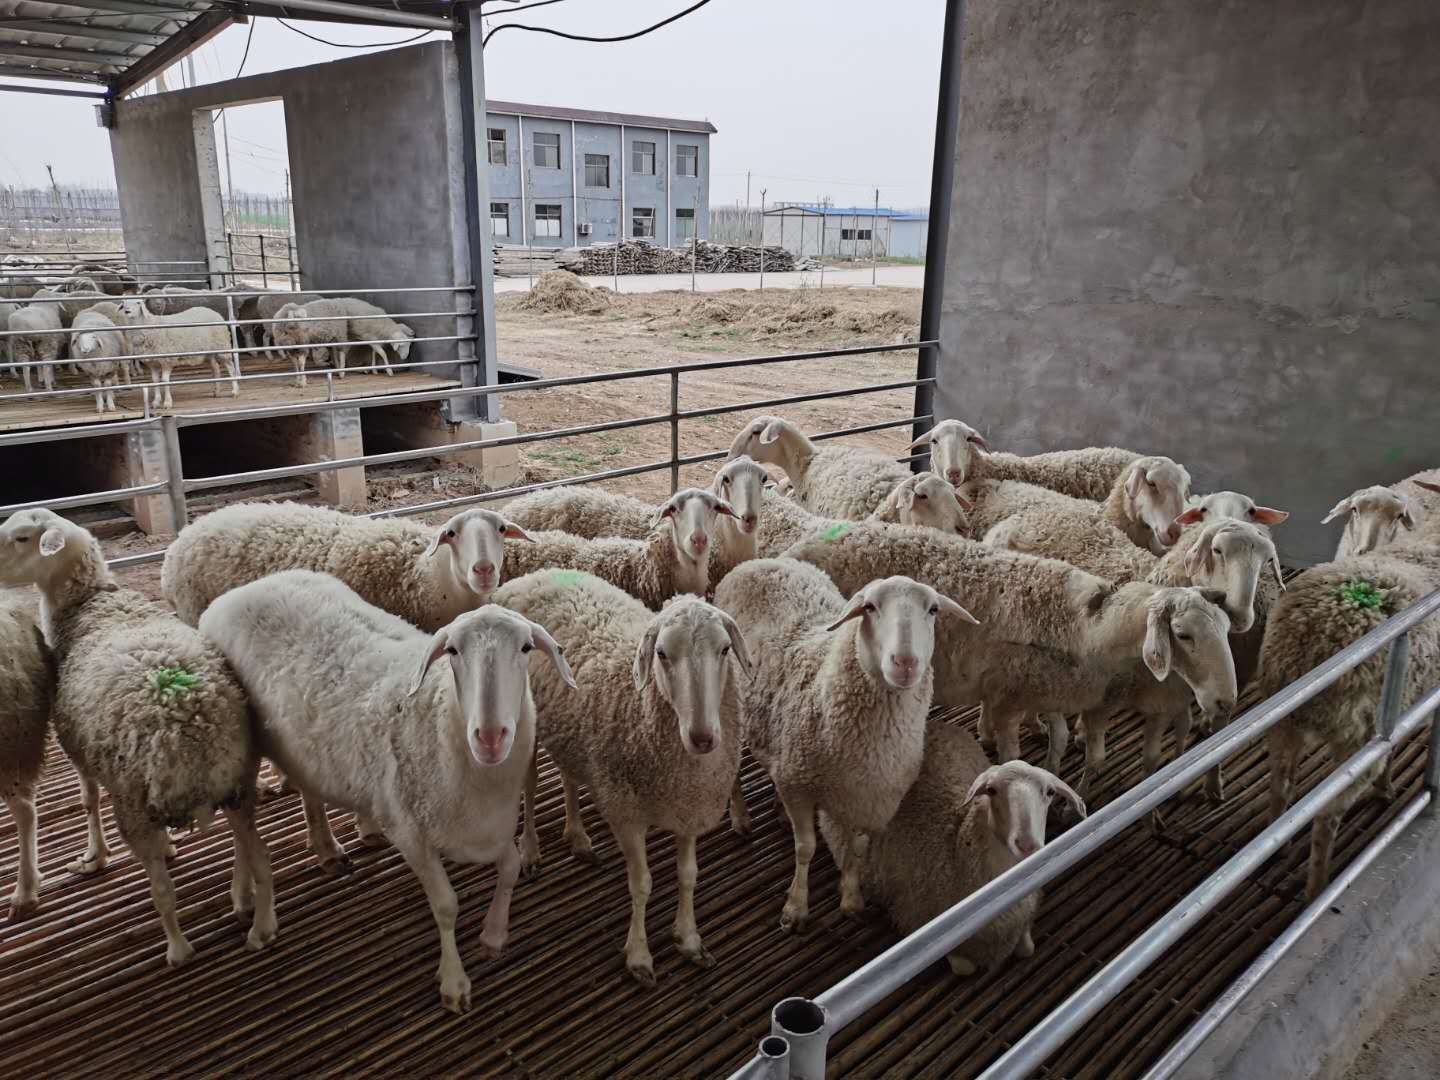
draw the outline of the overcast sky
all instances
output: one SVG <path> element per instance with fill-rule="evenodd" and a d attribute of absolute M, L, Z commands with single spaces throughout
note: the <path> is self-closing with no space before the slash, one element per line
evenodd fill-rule
<path fill-rule="evenodd" d="M 486 50 L 487 91 L 497 99 L 712 120 L 720 132 L 713 138 L 712 203 L 745 201 L 747 169 L 753 171 L 752 199 L 807 201 L 827 195 L 838 203 L 869 205 L 878 186 L 882 205 L 922 206 L 928 199 L 944 0 L 913 0 L 885 5 L 869 0 L 713 0 L 709 5 L 652 34 L 628 43 L 581 43 L 515 30 L 496 35 Z M 110 187 L 114 184 L 106 132 L 96 126 L 91 103 L 75 99 L 0 93 L 0 185 L 44 185 L 46 163 L 53 165 L 58 182 Z M 285 163 L 282 109 L 275 103 L 230 110 L 228 123 L 234 184 L 237 190 L 283 191 Z M 506 2 L 489 3 L 491 27 L 512 20 L 588 34 L 617 34 L 644 27 L 686 6 L 686 0 L 572 0 L 502 19 Z M 310 42 L 272 19 L 259 18 L 245 65 L 247 75 L 358 55 L 363 51 Z M 195 54 L 195 76 L 203 84 L 235 76 L 245 46 L 248 27 L 232 27 Z M 300 28 L 341 43 L 386 43 L 410 37 L 415 31 L 301 22 Z M 167 72 L 171 89 L 183 84 L 184 63 Z"/>

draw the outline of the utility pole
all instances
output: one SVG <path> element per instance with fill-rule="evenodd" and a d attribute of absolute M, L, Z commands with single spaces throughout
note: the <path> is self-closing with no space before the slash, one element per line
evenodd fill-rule
<path fill-rule="evenodd" d="M 748 228 L 751 203 L 751 173 L 747 169 L 747 184 L 745 206 L 746 210 L 747 232 L 748 235 Z M 762 227 L 762 244 L 763 242 L 763 225 Z"/>
<path fill-rule="evenodd" d="M 870 252 L 872 264 L 872 288 L 877 284 L 877 276 L 875 256 L 875 232 L 877 227 L 878 215 L 879 191 L 875 188 L 874 212 L 871 223 Z"/>
<path fill-rule="evenodd" d="M 762 227 L 760 247 L 759 278 L 759 290 L 763 292 L 764 282 L 765 252 L 763 230 L 763 221 L 765 209 L 767 189 L 762 188 L 761 193 L 762 204 L 761 209 L 761 217 Z"/>
<path fill-rule="evenodd" d="M 233 180 L 231 168 L 231 161 L 228 137 L 228 119 L 226 115 L 226 110 L 222 110 L 221 117 L 226 167 L 226 180 L 227 196 L 232 205 L 234 201 Z"/>

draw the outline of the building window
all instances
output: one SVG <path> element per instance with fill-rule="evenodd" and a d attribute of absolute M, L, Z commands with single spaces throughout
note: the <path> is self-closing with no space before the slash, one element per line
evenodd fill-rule
<path fill-rule="evenodd" d="M 535 132 L 533 138 L 534 167 L 560 169 L 560 135 L 556 133 Z"/>
<path fill-rule="evenodd" d="M 538 239 L 549 238 L 559 238 L 561 234 L 561 204 L 542 204 L 536 203 L 534 209 L 534 237 Z"/>
<path fill-rule="evenodd" d="M 632 236 L 639 238 L 653 238 L 655 234 L 655 212 L 653 208 L 634 207 L 632 211 Z"/>
<path fill-rule="evenodd" d="M 609 156 L 600 154 L 588 154 L 584 155 L 585 175 L 585 186 L 593 188 L 608 188 L 610 184 L 609 174 L 610 174 Z"/>
<path fill-rule="evenodd" d="M 676 151 L 676 175 L 694 177 L 698 176 L 698 146 L 694 145 L 677 144 Z"/>
<path fill-rule="evenodd" d="M 867 241 L 871 239 L 872 235 L 872 229 L 849 229 L 841 228 L 841 241 Z"/>
<path fill-rule="evenodd" d="M 505 202 L 491 202 L 490 207 L 490 215 L 493 238 L 506 238 L 510 237 L 509 220 L 509 204 Z"/>
<path fill-rule="evenodd" d="M 655 164 L 656 146 L 655 142 L 635 141 L 632 145 L 632 172 L 636 174 L 649 175 L 655 175 Z"/>
<path fill-rule="evenodd" d="M 675 227 L 675 233 L 678 240 L 688 240 L 695 237 L 695 212 L 694 208 L 686 209 L 677 209 L 675 213 L 676 218 Z"/>
<path fill-rule="evenodd" d="M 506 132 L 504 128 L 488 128 L 488 159 L 490 164 L 503 166 L 507 164 L 507 155 Z"/>

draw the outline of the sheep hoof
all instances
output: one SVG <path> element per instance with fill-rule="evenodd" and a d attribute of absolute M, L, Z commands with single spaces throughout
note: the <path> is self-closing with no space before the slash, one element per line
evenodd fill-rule
<path fill-rule="evenodd" d="M 66 871 L 71 874 L 82 875 L 93 875 L 104 870 L 108 862 L 108 854 L 93 854 L 89 852 L 66 865 Z"/>
<path fill-rule="evenodd" d="M 471 991 L 469 978 L 463 975 L 452 985 L 448 985 L 442 982 L 441 995 L 442 1006 L 447 1010 L 461 1016 L 471 1009 Z"/>
<path fill-rule="evenodd" d="M 752 837 L 753 833 L 753 822 L 749 815 L 745 815 L 738 817 L 732 814 L 730 819 L 731 829 L 734 834 L 742 838 L 748 839 Z"/>
<path fill-rule="evenodd" d="M 788 902 L 780 917 L 780 927 L 784 932 L 799 934 L 804 932 L 807 927 L 809 918 L 808 910 L 792 907 Z"/>
<path fill-rule="evenodd" d="M 232 912 L 238 924 L 243 928 L 250 928 L 253 924 L 255 913 L 252 900 L 247 899 L 245 902 L 232 904 Z"/>
<path fill-rule="evenodd" d="M 954 975 L 961 977 L 969 977 L 974 975 L 978 969 L 974 962 L 962 955 L 952 953 L 947 956 L 947 961 Z"/>
<path fill-rule="evenodd" d="M 174 838 L 170 837 L 167 841 L 165 849 L 164 856 L 167 860 L 172 860 L 178 857 L 178 854 Z"/>
<path fill-rule="evenodd" d="M 579 862 L 594 866 L 601 866 L 601 860 L 594 850 L 588 836 L 581 836 L 570 841 L 570 849 L 572 857 Z"/>
<path fill-rule="evenodd" d="M 1164 834 L 1166 827 L 1166 822 L 1163 813 L 1158 809 L 1151 811 L 1150 820 L 1150 828 L 1152 835 L 1158 836 Z"/>
<path fill-rule="evenodd" d="M 354 869 L 351 861 L 345 853 L 339 850 L 325 855 L 317 855 L 318 864 L 322 873 L 330 877 L 338 877 L 349 873 Z"/>
<path fill-rule="evenodd" d="M 267 929 L 261 927 L 258 923 L 252 926 L 246 938 L 245 947 L 247 951 L 256 952 L 262 951 L 272 943 L 276 936 L 276 930 L 273 925 Z"/>
<path fill-rule="evenodd" d="M 523 880 L 531 881 L 536 879 L 540 876 L 542 868 L 542 861 L 538 853 L 531 857 L 522 856 L 520 876 Z"/>
<path fill-rule="evenodd" d="M 651 988 L 655 987 L 657 982 L 651 957 L 647 954 L 633 958 L 627 957 L 626 965 L 629 972 L 636 981 L 645 986 Z"/>
<path fill-rule="evenodd" d="M 368 848 L 382 848 L 389 845 L 388 839 L 383 832 L 371 832 L 369 833 L 360 833 L 359 838 L 362 845 Z"/>
<path fill-rule="evenodd" d="M 489 961 L 498 959 L 503 955 L 506 938 L 503 934 L 494 939 L 487 940 L 486 936 L 482 934 L 478 942 L 478 952 L 483 959 Z"/>
<path fill-rule="evenodd" d="M 182 937 L 167 946 L 166 959 L 166 964 L 174 970 L 184 966 L 194 955 L 195 949 L 187 940 Z"/>
<path fill-rule="evenodd" d="M 1223 804 L 1225 798 L 1223 784 L 1212 784 L 1207 781 L 1204 792 L 1207 802 L 1217 806 Z"/>
<path fill-rule="evenodd" d="M 39 905 L 38 895 L 22 896 L 17 894 L 11 897 L 8 912 L 8 918 L 13 920 L 25 917 L 35 912 Z"/>
<path fill-rule="evenodd" d="M 853 897 L 842 897 L 839 910 L 842 915 L 851 919 L 858 919 L 863 917 L 865 912 L 865 902 L 863 896 L 857 895 Z"/>
<path fill-rule="evenodd" d="M 672 931 L 672 939 L 680 955 L 694 964 L 702 968 L 708 969 L 716 966 L 717 962 L 711 953 L 705 948 L 697 935 L 692 941 L 688 941 L 677 931 Z"/>

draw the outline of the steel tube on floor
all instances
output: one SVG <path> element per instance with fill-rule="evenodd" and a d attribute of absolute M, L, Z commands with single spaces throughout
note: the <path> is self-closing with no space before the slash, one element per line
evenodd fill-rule
<path fill-rule="evenodd" d="M 787 1038 L 776 1035 L 769 1035 L 760 1040 L 756 1056 L 734 1073 L 729 1080 L 788 1080 L 790 1075 L 789 1062 L 790 1049 Z"/>
<path fill-rule="evenodd" d="M 1320 918 L 1365 871 L 1434 800 L 1430 791 L 1424 791 L 1411 800 L 1394 820 L 1364 848 L 1336 879 L 1290 923 L 1275 940 L 1205 1011 L 1143 1076 L 1140 1080 L 1166 1080 L 1179 1070 L 1204 1041 L 1245 999 Z"/>

